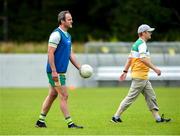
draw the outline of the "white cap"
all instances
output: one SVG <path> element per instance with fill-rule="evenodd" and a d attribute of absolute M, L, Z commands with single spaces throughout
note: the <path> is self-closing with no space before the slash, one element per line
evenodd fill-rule
<path fill-rule="evenodd" d="M 154 31 L 155 29 L 156 28 L 151 28 L 150 26 L 146 24 L 143 24 L 138 27 L 138 31 L 136 32 L 141 33 L 147 31 Z"/>

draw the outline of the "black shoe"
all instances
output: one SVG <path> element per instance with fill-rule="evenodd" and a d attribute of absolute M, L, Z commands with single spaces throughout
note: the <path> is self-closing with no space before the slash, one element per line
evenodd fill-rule
<path fill-rule="evenodd" d="M 43 122 L 39 120 L 37 121 L 35 126 L 41 128 L 46 128 L 47 127 L 45 123 L 46 122 Z"/>
<path fill-rule="evenodd" d="M 166 122 L 170 122 L 171 120 L 169 117 L 168 119 L 164 118 L 164 114 L 162 114 L 161 119 L 160 121 L 156 120 L 157 123 Z"/>
<path fill-rule="evenodd" d="M 123 121 L 119 118 L 117 119 L 114 117 L 112 117 L 111 122 L 115 123 L 119 123 Z"/>
<path fill-rule="evenodd" d="M 83 127 L 84 126 L 79 126 L 73 123 L 69 125 L 68 124 L 68 128 L 77 128 L 82 129 Z"/>

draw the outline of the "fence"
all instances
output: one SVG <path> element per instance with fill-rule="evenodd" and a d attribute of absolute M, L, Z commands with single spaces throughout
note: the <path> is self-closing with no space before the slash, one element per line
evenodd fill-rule
<path fill-rule="evenodd" d="M 100 86 L 109 85 L 114 85 L 115 82 L 118 83 L 119 76 L 123 69 L 123 65 L 125 64 L 127 57 L 131 49 L 131 47 L 133 43 L 131 42 L 128 43 L 124 42 L 111 43 L 107 42 L 90 42 L 85 45 L 85 54 L 87 54 L 86 59 L 89 60 L 89 54 L 94 53 L 96 53 L 96 58 L 93 59 L 96 60 L 96 69 L 95 78 Z M 150 49 L 151 55 L 152 53 L 151 58 L 154 64 L 158 66 L 162 69 L 162 76 L 157 78 L 156 74 L 151 71 L 149 74 L 150 80 L 154 80 L 156 84 L 160 82 L 160 85 L 164 85 L 168 86 L 173 85 L 179 85 L 180 79 L 180 59 L 179 61 L 180 55 L 180 42 L 151 42 L 147 44 L 149 51 Z M 131 79 L 129 75 L 128 74 L 127 82 Z"/>
<path fill-rule="evenodd" d="M 131 42 L 89 42 L 85 44 L 85 54 L 89 55 L 90 54 L 97 54 L 97 58 L 95 58 L 100 60 L 99 62 L 103 61 L 102 60 L 99 56 L 100 55 L 103 57 L 111 58 L 115 60 L 114 61 L 115 63 L 110 64 L 113 65 L 118 65 L 122 63 L 119 63 L 119 55 L 125 55 L 124 57 L 122 56 L 122 59 L 125 59 L 129 53 L 131 49 L 131 47 L 133 43 Z M 180 42 L 151 42 L 147 43 L 148 48 L 150 51 L 152 59 L 153 59 L 159 63 L 156 64 L 165 66 L 168 65 L 180 65 L 180 61 L 176 60 L 178 58 L 176 57 L 180 55 Z M 108 65 L 108 61 L 107 64 L 105 63 L 101 65 L 107 65 Z M 157 59 L 158 56 L 158 61 Z"/>
<path fill-rule="evenodd" d="M 116 85 L 120 83 L 117 80 L 119 75 L 121 71 L 121 67 L 123 67 L 127 58 L 132 43 L 104 43 L 89 43 L 85 44 L 85 54 L 76 54 L 77 60 L 82 64 L 88 63 L 93 66 L 94 70 L 94 75 L 89 79 L 82 79 L 79 75 L 78 71 L 70 64 L 67 74 L 67 85 L 77 87 L 91 87 L 109 85 Z M 47 58 L 47 54 L 0 54 L 0 87 L 48 87 L 48 82 L 45 70 Z M 180 42 L 170 43 L 162 43 L 154 42 L 147 45 L 151 47 L 150 49 L 152 60 L 156 65 L 164 67 L 169 66 L 176 67 L 180 67 Z M 113 75 L 115 72 L 115 80 L 111 80 L 109 77 L 109 81 L 102 81 L 106 78 L 99 78 L 98 75 L 103 75 L 104 77 L 107 73 L 106 74 L 101 73 L 102 68 L 108 68 L 113 67 L 117 70 L 109 69 L 109 75 Z M 154 83 L 160 83 L 160 85 L 173 85 L 180 86 L 180 81 L 178 80 L 175 81 L 171 79 L 166 82 L 160 80 Z M 178 76 L 178 72 L 173 75 Z M 179 70 L 180 68 L 175 68 Z"/>
<path fill-rule="evenodd" d="M 48 81 L 46 73 L 47 54 L 0 54 L 0 88 L 3 87 L 48 87 Z M 81 78 L 78 71 L 73 67 L 71 63 L 69 64 L 67 75 L 67 86 L 73 87 L 77 87 L 96 86 L 96 82 L 93 79 L 93 77 L 89 79 L 85 79 L 85 80 Z M 85 58 L 83 54 L 77 54 L 76 56 L 77 58 L 82 64 L 85 63 Z"/>

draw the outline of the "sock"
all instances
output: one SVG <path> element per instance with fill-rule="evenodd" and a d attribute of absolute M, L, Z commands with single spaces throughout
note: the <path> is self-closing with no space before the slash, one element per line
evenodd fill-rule
<path fill-rule="evenodd" d="M 115 114 L 114 118 L 116 119 L 119 119 L 120 117 L 121 116 L 117 116 Z"/>
<path fill-rule="evenodd" d="M 39 115 L 39 121 L 41 122 L 45 122 L 46 115 L 42 113 Z"/>
<path fill-rule="evenodd" d="M 156 119 L 157 121 L 161 121 L 161 117 L 159 116 L 157 116 Z"/>
<path fill-rule="evenodd" d="M 67 125 L 69 125 L 73 124 L 73 122 L 70 116 L 65 118 Z"/>

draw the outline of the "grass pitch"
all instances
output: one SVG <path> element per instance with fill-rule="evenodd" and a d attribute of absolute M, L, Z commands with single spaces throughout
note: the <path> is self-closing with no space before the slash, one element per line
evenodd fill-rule
<path fill-rule="evenodd" d="M 155 88 L 156 93 L 158 102 L 160 109 L 160 113 L 165 113 L 165 116 L 172 118 L 172 122 L 168 123 L 155 123 L 153 118 L 147 107 L 143 96 L 141 94 L 133 105 L 124 113 L 122 117 L 123 123 L 118 124 L 114 124 L 110 122 L 111 117 L 115 112 L 120 102 L 126 95 L 128 91 L 128 88 L 79 88 L 69 92 L 69 107 L 72 118 L 74 122 L 80 125 L 84 125 L 84 129 L 68 129 L 61 112 L 59 108 L 59 100 L 57 99 L 54 103 L 46 119 L 47 124 L 48 128 L 34 128 L 35 123 L 38 118 L 40 111 L 41 105 L 44 99 L 47 94 L 47 88 L 33 88 L 6 88 L 8 89 L 0 88 L 0 135 L 131 135 L 180 135 L 180 88 Z"/>

